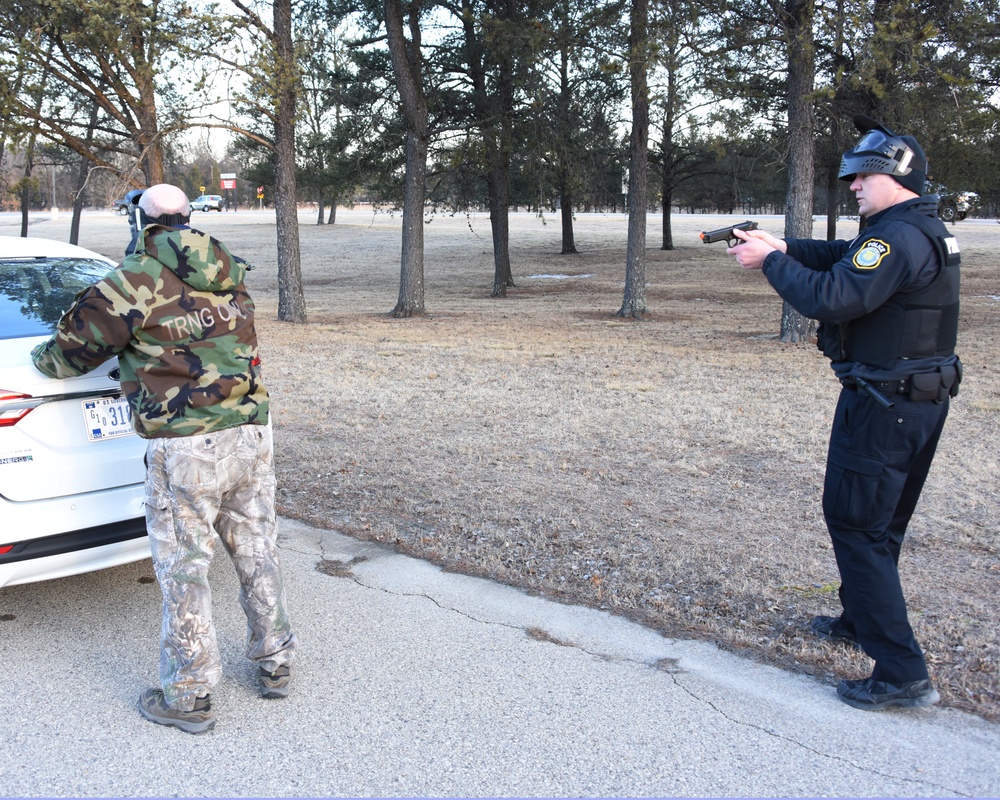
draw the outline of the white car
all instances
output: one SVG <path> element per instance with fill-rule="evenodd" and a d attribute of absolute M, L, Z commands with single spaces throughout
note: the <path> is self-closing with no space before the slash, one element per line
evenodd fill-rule
<path fill-rule="evenodd" d="M 106 274 L 115 263 L 97 253 L 64 243 L 42 239 L 0 236 L 0 586 L 57 578 L 117 565 L 150 557 L 144 517 L 144 441 L 134 433 L 118 381 L 118 360 L 113 358 L 89 374 L 66 380 L 49 379 L 34 367 L 29 354 L 34 346 L 47 340 L 76 294 Z"/>
<path fill-rule="evenodd" d="M 221 212 L 223 207 L 224 201 L 223 197 L 218 195 L 203 195 L 190 202 L 190 207 L 192 211 L 207 211 L 214 210 Z"/>

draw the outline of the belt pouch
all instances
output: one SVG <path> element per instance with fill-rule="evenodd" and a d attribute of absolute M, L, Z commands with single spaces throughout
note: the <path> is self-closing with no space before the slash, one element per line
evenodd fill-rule
<path fill-rule="evenodd" d="M 913 401 L 929 401 L 942 402 L 948 397 L 948 390 L 944 386 L 942 373 L 936 372 L 932 373 L 922 373 L 911 375 L 911 385 L 909 399 Z"/>

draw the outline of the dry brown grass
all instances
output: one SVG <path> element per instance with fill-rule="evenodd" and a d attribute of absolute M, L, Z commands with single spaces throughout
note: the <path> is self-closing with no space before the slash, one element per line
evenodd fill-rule
<path fill-rule="evenodd" d="M 720 224 L 719 218 L 675 217 L 675 251 L 648 250 L 649 320 L 631 323 L 612 316 L 621 303 L 626 222 L 622 216 L 581 216 L 576 223 L 580 255 L 559 256 L 558 226 L 524 214 L 513 218 L 512 257 L 516 286 L 505 301 L 488 298 L 492 269 L 488 218 L 435 217 L 426 228 L 427 317 L 400 321 L 386 317 L 398 294 L 398 218 L 342 211 L 338 225 L 301 227 L 309 323 L 278 323 L 274 226 L 249 215 L 201 215 L 195 221 L 259 266 L 249 281 L 259 307 L 258 326 L 275 415 L 281 513 L 393 546 L 453 570 L 487 576 L 560 600 L 590 604 L 639 620 L 672 636 L 706 638 L 737 652 L 828 679 L 868 675 L 867 657 L 811 638 L 805 627 L 815 613 L 836 613 L 838 574 L 820 511 L 826 440 L 839 387 L 816 347 L 776 341 L 781 305 L 761 275 L 741 271 L 722 245 L 702 246 L 695 234 Z M 906 543 L 901 568 L 913 622 L 945 704 L 1000 720 L 1000 654 L 995 597 L 1000 586 L 997 455 L 1000 225 L 966 221 L 955 226 L 965 257 L 960 351 L 968 371 Z M 113 254 L 125 241 L 115 231 L 81 242 Z M 760 225 L 780 234 L 781 220 L 764 217 Z M 650 221 L 650 245 L 658 244 L 658 222 Z M 841 235 L 849 236 L 856 223 L 841 221 Z"/>

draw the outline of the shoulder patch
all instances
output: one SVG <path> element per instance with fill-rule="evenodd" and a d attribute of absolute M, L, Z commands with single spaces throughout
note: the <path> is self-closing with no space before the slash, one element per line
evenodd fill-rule
<path fill-rule="evenodd" d="M 853 259 L 853 263 L 856 268 L 863 270 L 873 270 L 877 268 L 882 261 L 890 252 L 890 246 L 887 242 L 877 239 L 870 239 L 864 243 L 860 249 L 856 252 Z"/>

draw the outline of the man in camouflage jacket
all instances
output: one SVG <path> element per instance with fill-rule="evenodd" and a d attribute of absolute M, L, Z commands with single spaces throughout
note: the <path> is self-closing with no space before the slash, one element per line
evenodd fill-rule
<path fill-rule="evenodd" d="M 138 205 L 144 226 L 134 252 L 104 278 L 80 294 L 62 318 L 54 336 L 31 353 L 38 369 L 51 377 L 64 378 L 85 373 L 117 355 L 123 391 L 129 403 L 136 432 L 147 440 L 146 516 L 154 567 L 163 595 L 160 676 L 162 689 L 149 689 L 140 697 L 140 712 L 150 720 L 194 733 L 210 730 L 216 722 L 208 694 L 221 678 L 221 661 L 212 619 L 208 574 L 217 533 L 235 564 L 241 587 L 240 602 L 248 620 L 247 656 L 257 664 L 261 693 L 267 698 L 287 695 L 295 643 L 287 615 L 276 545 L 272 441 L 267 392 L 261 380 L 253 304 L 244 284 L 245 268 L 220 241 L 186 226 L 191 212 L 186 195 L 177 187 L 161 183 L 144 191 Z"/>

